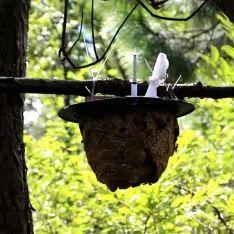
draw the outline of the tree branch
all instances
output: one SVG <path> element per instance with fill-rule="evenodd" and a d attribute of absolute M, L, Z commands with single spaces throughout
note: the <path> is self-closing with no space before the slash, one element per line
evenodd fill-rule
<path fill-rule="evenodd" d="M 54 94 L 61 95 L 68 95 L 87 96 L 91 96 L 87 89 L 92 90 L 93 81 L 75 81 L 48 79 L 36 79 L 24 78 L 4 77 L 0 77 L 0 93 L 13 94 L 17 92 L 22 93 Z M 206 86 L 199 82 L 197 83 L 187 84 L 183 84 L 177 85 L 172 91 L 172 85 L 170 85 L 169 90 L 170 92 L 167 92 L 168 86 L 163 85 L 158 88 L 158 95 L 161 97 L 171 96 L 170 95 L 171 91 L 175 95 L 180 99 L 187 97 L 191 98 L 193 97 L 218 99 L 223 98 L 234 98 L 234 86 L 218 87 L 210 86 Z M 130 91 L 131 83 L 128 81 L 116 79 L 107 79 L 105 80 L 99 80 L 95 82 L 95 93 L 100 93 L 106 95 L 110 95 L 123 96 L 130 95 Z M 143 96 L 145 93 L 148 86 L 148 82 L 138 83 L 138 94 Z"/>

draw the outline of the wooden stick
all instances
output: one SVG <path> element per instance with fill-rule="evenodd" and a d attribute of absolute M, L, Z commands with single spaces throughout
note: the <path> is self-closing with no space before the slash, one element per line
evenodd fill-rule
<path fill-rule="evenodd" d="M 44 79 L 18 78 L 10 77 L 0 77 L 0 94 L 1 94 L 28 93 L 49 94 L 64 95 L 91 96 L 88 90 L 92 90 L 92 80 L 88 81 L 70 81 L 66 80 Z M 183 99 L 185 97 L 191 98 L 195 97 L 202 98 L 211 98 L 215 99 L 226 98 L 234 98 L 234 86 L 219 87 L 209 86 L 205 86 L 200 82 L 197 83 L 183 84 L 178 85 L 174 88 L 173 92 L 179 99 Z M 131 84 L 129 81 L 117 79 L 108 79 L 104 80 L 97 80 L 96 83 L 95 92 L 107 95 L 123 96 L 130 95 Z M 138 95 L 143 96 L 145 93 L 148 86 L 148 82 L 138 83 Z M 167 92 L 167 86 L 163 85 L 158 87 L 158 96 L 163 97 L 170 96 L 169 92 Z M 172 86 L 168 89 L 172 92 L 171 88 Z"/>

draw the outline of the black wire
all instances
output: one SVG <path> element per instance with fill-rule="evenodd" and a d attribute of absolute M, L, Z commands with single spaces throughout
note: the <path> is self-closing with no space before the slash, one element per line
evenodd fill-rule
<path fill-rule="evenodd" d="M 153 17 L 158 19 L 172 21 L 187 21 L 189 20 L 197 14 L 203 7 L 208 1 L 209 0 L 204 0 L 200 6 L 191 14 L 188 17 L 182 18 L 166 17 L 158 15 L 152 12 L 141 0 L 137 0 L 138 3 Z"/>
<path fill-rule="evenodd" d="M 95 55 L 97 60 L 99 59 L 99 57 L 97 53 L 95 38 L 94 25 L 94 0 L 92 0 L 91 13 L 91 22 L 92 38 L 92 42 Z"/>
<path fill-rule="evenodd" d="M 61 47 L 58 52 L 59 57 L 61 58 L 64 53 L 66 49 L 66 32 L 67 20 L 68 4 L 68 0 L 64 0 L 64 13 L 63 24 L 62 29 L 63 27 L 62 34 L 62 40 L 61 38 L 62 43 Z"/>
<path fill-rule="evenodd" d="M 66 31 L 68 4 L 68 0 L 64 0 L 64 18 L 63 22 L 62 41 L 62 45 L 59 51 L 60 58 L 62 53 L 64 57 L 62 59 L 66 60 L 73 68 L 80 69 L 89 67 L 94 65 L 98 63 L 103 60 L 108 52 L 120 31 L 127 21 L 131 15 L 140 4 L 152 17 L 163 20 L 176 21 L 187 21 L 189 20 L 197 14 L 208 1 L 209 0 L 204 0 L 200 6 L 191 14 L 187 17 L 183 18 L 177 18 L 161 16 L 154 13 L 140 0 L 136 0 L 137 2 L 125 18 L 119 27 L 116 31 L 110 42 L 101 57 L 98 56 L 96 46 L 94 27 L 94 0 L 92 0 L 91 13 L 91 19 L 92 41 L 93 47 L 95 54 L 96 60 L 90 63 L 83 65 L 76 65 L 69 56 L 72 50 L 79 40 L 82 32 L 83 24 L 83 9 L 82 12 L 82 18 L 81 25 L 78 38 L 77 39 L 70 48 L 67 53 L 66 50 L 67 46 L 66 41 Z M 164 2 L 165 1 L 161 1 L 159 5 Z"/>
<path fill-rule="evenodd" d="M 62 61 L 67 60 L 68 57 L 71 52 L 80 39 L 83 27 L 83 23 L 84 17 L 83 9 L 81 9 L 81 20 L 79 33 L 78 37 L 74 43 L 72 45 L 68 51 L 66 52 L 67 45 L 66 44 L 66 31 L 67 17 L 67 9 L 64 13 L 63 32 L 62 33 L 62 45 L 58 53 Z M 66 4 L 65 3 L 65 7 L 67 7 L 69 1 L 65 0 Z M 65 25 L 64 22 L 65 22 L 66 22 Z M 62 56 L 63 53 L 63 58 Z"/>
<path fill-rule="evenodd" d="M 81 20 L 79 33 L 78 37 L 69 50 L 68 49 L 67 55 L 69 55 L 72 50 L 80 39 L 83 27 L 83 21 L 84 17 L 83 13 L 83 9 L 81 9 Z"/>
<path fill-rule="evenodd" d="M 161 5 L 167 2 L 169 0 L 163 0 L 158 2 L 154 2 L 154 0 L 153 1 L 151 0 L 146 1 L 151 5 L 151 7 L 155 8 L 153 9 L 158 9 L 160 6 Z"/>
<path fill-rule="evenodd" d="M 64 55 L 64 56 L 67 61 L 73 68 L 80 69 L 92 66 L 98 63 L 103 60 L 111 47 L 120 31 L 125 24 L 128 19 L 134 11 L 139 5 L 139 3 L 137 3 L 131 10 L 125 18 L 124 20 L 119 27 L 112 38 L 106 49 L 102 55 L 102 56 L 97 59 L 93 62 L 83 65 L 75 65 L 75 64 L 72 60 L 67 54 L 65 50 L 64 50 L 62 45 L 62 48 L 60 50 Z M 66 1 L 68 0 L 64 0 Z"/>

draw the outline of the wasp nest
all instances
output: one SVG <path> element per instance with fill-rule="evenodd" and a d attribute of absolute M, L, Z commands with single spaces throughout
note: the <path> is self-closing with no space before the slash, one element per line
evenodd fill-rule
<path fill-rule="evenodd" d="M 107 185 L 110 190 L 114 191 L 119 188 L 124 189 L 137 186 L 147 183 L 151 184 L 157 182 L 167 165 L 169 157 L 174 153 L 177 137 L 179 133 L 178 123 L 175 114 L 156 111 L 144 111 L 121 114 L 108 114 L 100 118 L 86 118 L 80 121 L 80 127 L 83 138 L 84 146 L 87 155 L 88 161 L 98 180 Z"/>

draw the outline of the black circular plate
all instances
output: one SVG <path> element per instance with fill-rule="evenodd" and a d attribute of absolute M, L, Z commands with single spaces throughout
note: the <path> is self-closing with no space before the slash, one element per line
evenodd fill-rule
<path fill-rule="evenodd" d="M 194 105 L 192 104 L 177 100 L 162 98 L 135 97 L 115 97 L 111 98 L 106 98 L 97 100 L 93 100 L 81 103 L 68 106 L 60 110 L 58 114 L 62 119 L 72 122 L 79 123 L 81 118 L 92 117 L 99 117 L 109 113 L 123 114 L 129 112 L 141 110 L 145 111 L 150 110 L 157 110 L 167 112 L 175 113 L 177 117 L 181 117 L 190 113 L 195 109 Z"/>

